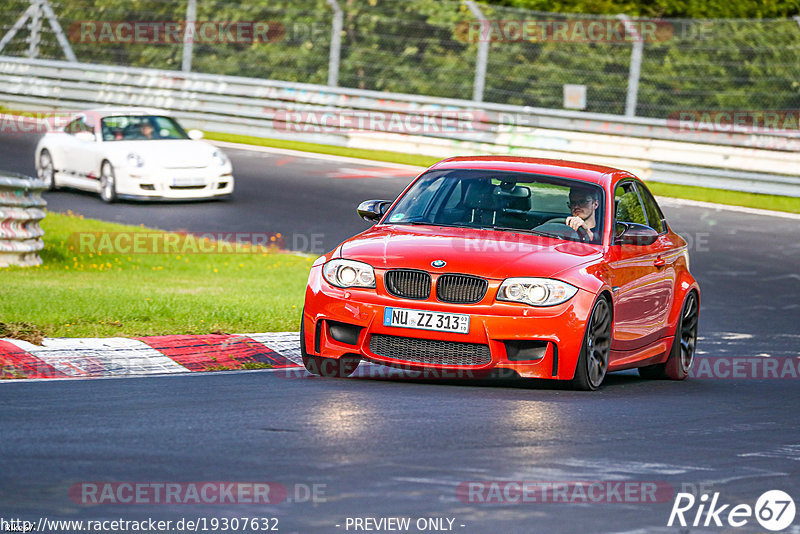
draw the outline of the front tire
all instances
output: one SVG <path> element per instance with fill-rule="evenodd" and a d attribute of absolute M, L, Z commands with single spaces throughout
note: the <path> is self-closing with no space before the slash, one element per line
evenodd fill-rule
<path fill-rule="evenodd" d="M 588 320 L 583 344 L 574 376 L 571 383 L 574 390 L 591 391 L 598 389 L 605 378 L 608 368 L 611 341 L 612 325 L 612 310 L 608 300 L 604 297 L 599 297 L 595 304 Z"/>
<path fill-rule="evenodd" d="M 102 200 L 107 203 L 114 203 L 117 199 L 115 175 L 113 167 L 108 161 L 104 161 L 101 167 L 100 184 L 100 195 Z"/>
<path fill-rule="evenodd" d="M 687 296 L 682 308 L 680 317 L 677 323 L 671 350 L 667 361 L 663 363 L 644 367 L 637 369 L 642 378 L 655 379 L 682 380 L 687 379 L 693 363 L 697 338 L 697 332 L 699 313 L 699 304 L 696 292 L 692 291 Z"/>
<path fill-rule="evenodd" d="M 362 358 L 355 356 L 343 356 L 338 359 L 318 356 L 308 354 L 306 349 L 304 325 L 304 319 L 301 319 L 300 336 L 300 346 L 303 363 L 307 371 L 312 374 L 323 377 L 344 378 L 350 376 L 357 368 Z"/>
<path fill-rule="evenodd" d="M 47 190 L 52 191 L 56 190 L 57 188 L 55 181 L 55 171 L 52 157 L 47 149 L 43 149 L 39 157 L 39 164 L 37 169 L 38 177 L 46 183 Z"/>

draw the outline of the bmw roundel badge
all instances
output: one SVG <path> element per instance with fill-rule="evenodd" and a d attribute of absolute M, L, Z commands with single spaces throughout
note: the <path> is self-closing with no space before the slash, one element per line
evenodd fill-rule
<path fill-rule="evenodd" d="M 447 263 L 443 260 L 438 259 L 440 260 L 435 260 L 431 262 L 431 265 L 436 268 L 440 268 L 445 266 L 446 264 Z"/>

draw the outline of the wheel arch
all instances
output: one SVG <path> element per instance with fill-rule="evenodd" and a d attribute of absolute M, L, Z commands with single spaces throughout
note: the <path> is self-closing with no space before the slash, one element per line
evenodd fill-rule
<path fill-rule="evenodd" d="M 585 319 L 582 331 L 582 340 L 586 338 L 589 326 L 589 319 L 598 301 L 602 298 L 607 301 L 611 315 L 611 329 L 612 327 L 611 338 L 613 343 L 615 329 L 614 326 L 614 307 L 611 289 L 607 287 L 601 287 L 595 296 L 590 307 L 588 309 L 588 314 Z M 580 353 L 574 359 L 575 363 L 572 367 L 570 376 L 564 375 L 563 380 L 570 380 L 574 378 L 580 358 Z"/>
<path fill-rule="evenodd" d="M 674 331 L 681 314 L 685 300 L 690 292 L 695 292 L 698 302 L 698 315 L 699 313 L 702 299 L 699 285 L 692 275 L 686 272 L 679 274 L 676 280 L 672 305 L 668 317 L 668 331 Z"/>

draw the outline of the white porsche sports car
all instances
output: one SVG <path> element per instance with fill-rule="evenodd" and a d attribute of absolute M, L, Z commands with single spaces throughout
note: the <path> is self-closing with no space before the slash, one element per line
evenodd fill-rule
<path fill-rule="evenodd" d="M 104 202 L 112 202 L 119 198 L 145 200 L 172 200 L 226 197 L 233 193 L 234 181 L 230 160 L 219 148 L 200 140 L 204 134 L 198 130 L 185 131 L 174 118 L 162 110 L 120 108 L 87 111 L 74 115 L 63 128 L 45 134 L 38 143 L 35 154 L 37 175 L 49 184 L 50 190 L 65 186 L 99 193 Z"/>

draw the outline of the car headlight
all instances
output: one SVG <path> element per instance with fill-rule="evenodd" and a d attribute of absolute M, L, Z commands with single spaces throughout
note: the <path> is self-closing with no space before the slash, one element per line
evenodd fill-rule
<path fill-rule="evenodd" d="M 558 280 L 543 278 L 509 278 L 502 283 L 498 291 L 497 300 L 525 303 L 534 306 L 552 306 L 568 301 L 576 294 L 577 288 L 567 283 Z"/>
<path fill-rule="evenodd" d="M 127 157 L 127 161 L 129 166 L 136 167 L 142 167 L 144 164 L 144 160 L 142 156 L 138 154 L 134 153 L 130 153 Z"/>
<path fill-rule="evenodd" d="M 215 150 L 212 155 L 212 158 L 217 165 L 222 166 L 226 165 L 229 161 L 228 157 L 220 150 Z"/>
<path fill-rule="evenodd" d="M 375 288 L 375 279 L 373 267 L 362 262 L 351 260 L 339 259 L 335 259 L 330 261 L 323 266 L 323 276 L 331 285 L 344 288 L 354 287 Z"/>

